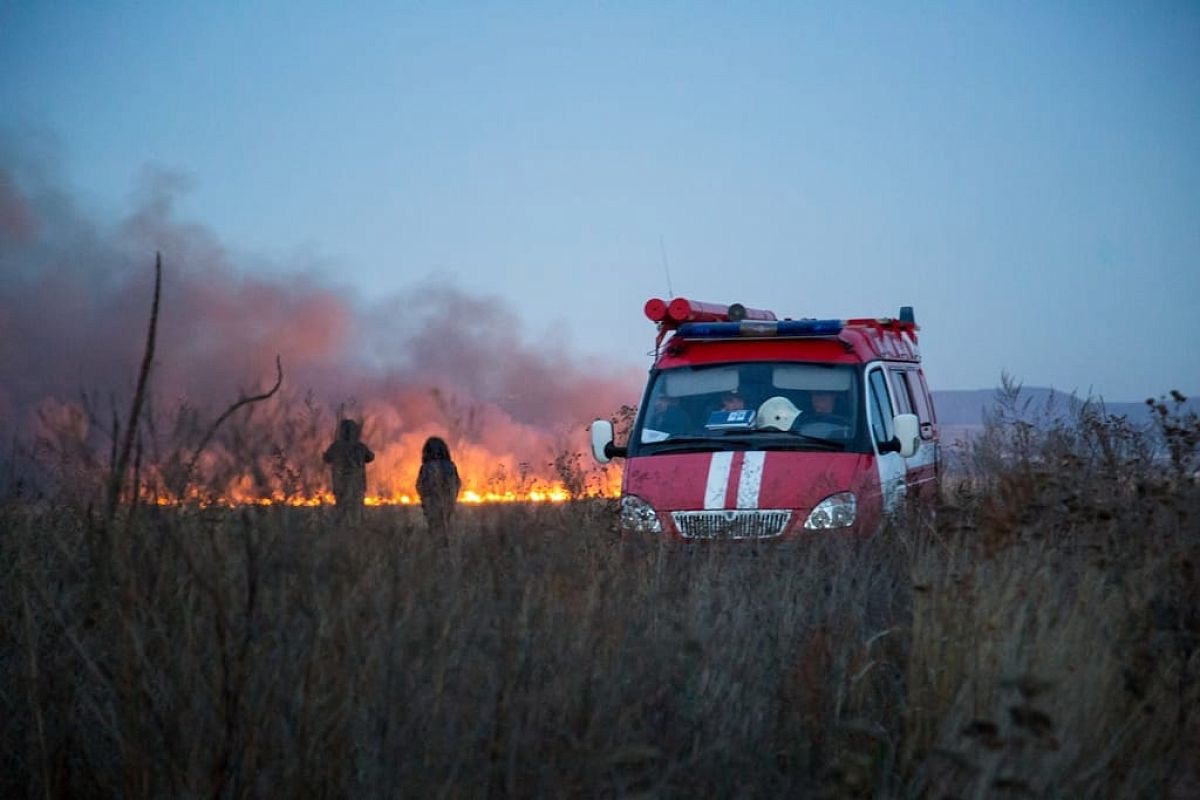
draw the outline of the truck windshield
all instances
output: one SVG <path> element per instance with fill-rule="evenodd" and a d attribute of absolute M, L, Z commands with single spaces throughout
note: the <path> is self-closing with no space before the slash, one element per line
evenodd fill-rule
<path fill-rule="evenodd" d="M 654 373 L 637 424 L 631 435 L 631 455 L 692 450 L 743 449 L 782 449 L 861 450 L 866 440 L 860 399 L 859 374 L 853 365 L 782 362 L 758 362 L 675 368 Z"/>

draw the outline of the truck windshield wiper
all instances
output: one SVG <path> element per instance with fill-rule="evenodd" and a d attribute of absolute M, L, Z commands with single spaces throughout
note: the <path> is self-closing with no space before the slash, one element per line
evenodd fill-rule
<path fill-rule="evenodd" d="M 699 437 L 675 437 L 659 442 L 643 444 L 643 448 L 655 454 L 670 452 L 702 452 L 744 448 L 751 446 L 751 442 L 743 437 L 734 438 L 726 435 L 718 437 L 713 436 Z"/>
<path fill-rule="evenodd" d="M 826 449 L 837 450 L 845 450 L 847 442 L 841 440 L 837 440 L 814 436 L 794 431 L 764 430 L 760 430 L 759 433 L 764 433 L 779 436 L 787 437 L 808 444 L 818 445 Z M 772 446 L 767 445 L 768 448 Z"/>

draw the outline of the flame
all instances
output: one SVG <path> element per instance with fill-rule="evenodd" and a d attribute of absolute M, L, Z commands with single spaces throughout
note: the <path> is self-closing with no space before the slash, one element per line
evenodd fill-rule
<path fill-rule="evenodd" d="M 620 495 L 621 471 L 614 464 L 593 472 L 586 488 L 581 492 L 574 493 L 561 481 L 515 479 L 509 483 L 498 482 L 494 476 L 486 481 L 475 479 L 469 474 L 464 477 L 465 488 L 459 493 L 458 502 L 469 505 L 508 504 L 516 503 L 553 504 L 564 503 L 573 499 L 616 498 Z M 249 476 L 241 475 L 223 490 L 216 493 L 193 489 L 183 497 L 173 497 L 143 486 L 140 494 L 143 501 L 162 506 L 186 504 L 223 507 L 284 505 L 295 507 L 317 507 L 335 505 L 335 496 L 326 486 L 311 494 L 289 495 L 275 489 L 265 496 L 252 488 Z M 368 493 L 363 504 L 369 507 L 412 506 L 421 504 L 419 496 L 414 492 Z"/>
<path fill-rule="evenodd" d="M 420 505 L 415 489 L 423 447 L 430 435 L 446 438 L 463 484 L 457 501 L 467 505 L 519 503 L 553 504 L 588 498 L 614 498 L 620 495 L 622 475 L 618 464 L 598 465 L 582 452 L 583 443 L 576 434 L 501 418 L 492 420 L 482 433 L 466 431 L 453 436 L 435 422 L 423 422 L 418 426 L 393 424 L 400 418 L 382 406 L 367 418 L 376 421 L 364 440 L 376 455 L 366 467 L 367 493 L 363 503 L 370 507 Z M 140 463 L 137 497 L 148 504 L 236 507 L 282 505 L 309 507 L 335 505 L 329 467 L 322 458 L 329 443 L 322 425 L 298 432 L 293 417 L 264 415 L 259 424 L 236 429 L 237 435 L 213 440 L 196 456 L 186 446 L 159 450 L 157 459 Z M 96 440 L 93 422 L 77 404 L 46 401 L 40 418 L 39 434 L 44 441 L 60 441 L 61 452 L 81 452 Z M 167 487 L 178 486 L 184 464 L 188 465 L 189 488 L 180 493 Z M 100 478 L 103 471 L 97 458 L 93 478 Z M 134 489 L 127 489 L 126 500 L 132 500 Z"/>
<path fill-rule="evenodd" d="M 458 497 L 458 503 L 473 505 L 524 503 L 564 503 L 573 499 L 592 498 L 614 498 L 619 496 L 619 480 L 616 487 L 600 492 L 587 493 L 578 498 L 574 497 L 566 487 L 561 485 L 521 492 L 513 490 L 480 492 L 473 490 L 464 490 Z M 328 492 L 322 492 L 316 495 L 304 497 L 288 497 L 277 493 L 268 498 L 234 494 L 208 499 L 197 494 L 188 497 L 187 501 L 195 504 L 231 507 L 252 505 L 259 506 L 285 505 L 295 507 L 317 507 L 336 504 L 334 496 Z M 387 496 L 375 494 L 364 497 L 364 505 L 370 507 L 406 506 L 419 505 L 419 498 L 406 494 Z M 173 506 L 182 503 L 179 499 L 160 496 L 142 498 L 160 506 Z"/>

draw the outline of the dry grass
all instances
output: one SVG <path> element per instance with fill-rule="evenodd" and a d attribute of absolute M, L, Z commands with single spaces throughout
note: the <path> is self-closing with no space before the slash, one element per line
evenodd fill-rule
<path fill-rule="evenodd" d="M 787 547 L 669 547 L 617 539 L 605 504 L 464 509 L 448 546 L 430 540 L 417 516 L 404 508 L 368 509 L 360 526 L 340 526 L 329 508 L 138 509 L 104 526 L 81 499 L 8 504 L 0 513 L 0 794 L 17 797 L 100 796 L 547 796 L 1180 797 L 1196 792 L 1199 760 L 1200 497 L 1185 468 L 1155 461 L 1147 433 L 1081 412 L 1057 427 L 1025 429 L 1012 419 L 995 418 L 935 517 L 919 512 L 867 542 L 824 538 Z"/>

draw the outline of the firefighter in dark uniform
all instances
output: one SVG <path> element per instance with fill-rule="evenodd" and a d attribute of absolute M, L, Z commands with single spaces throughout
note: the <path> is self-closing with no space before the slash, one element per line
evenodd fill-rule
<path fill-rule="evenodd" d="M 423 510 L 431 533 L 443 540 L 447 537 L 449 523 L 455 511 L 461 482 L 456 466 L 452 459 L 447 444 L 439 437 L 429 437 L 422 448 L 422 464 L 419 471 L 416 488 L 420 497 Z"/>
<path fill-rule="evenodd" d="M 342 419 L 339 424 L 336 439 L 325 451 L 323 457 L 324 462 L 331 465 L 332 488 L 338 510 L 344 514 L 361 512 L 366 490 L 366 464 L 374 460 L 374 453 L 360 439 L 362 426 L 352 419 Z"/>

